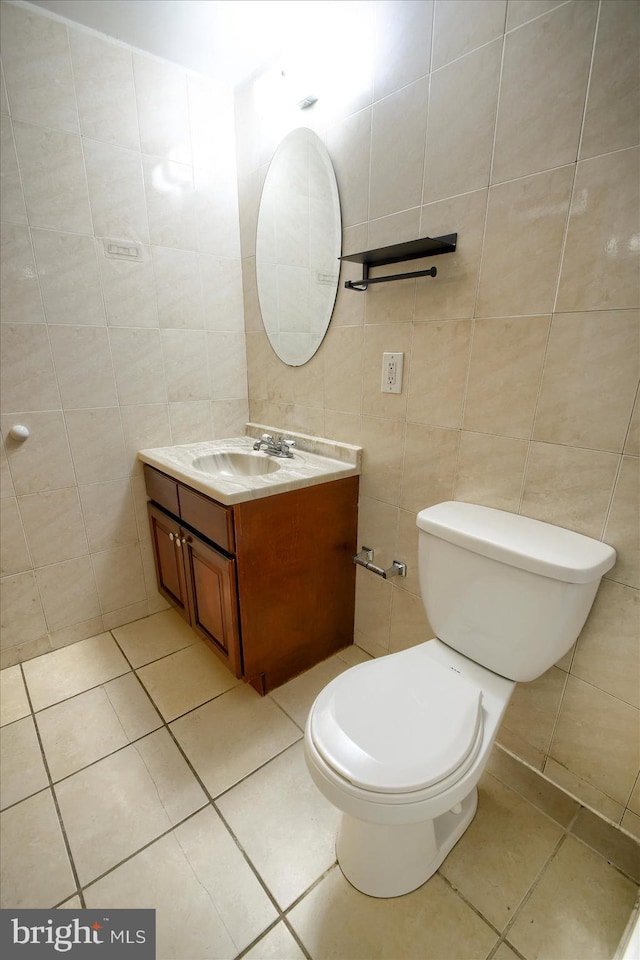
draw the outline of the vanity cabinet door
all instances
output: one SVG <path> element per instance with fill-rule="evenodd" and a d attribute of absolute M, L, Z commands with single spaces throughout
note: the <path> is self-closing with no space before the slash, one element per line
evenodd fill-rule
<path fill-rule="evenodd" d="M 177 546 L 180 540 L 180 527 L 175 521 L 151 503 L 148 503 L 148 509 L 154 558 L 159 592 L 170 602 L 185 619 L 189 622 L 189 609 L 183 560 Z"/>
<path fill-rule="evenodd" d="M 191 625 L 204 639 L 208 641 L 227 664 L 228 668 L 238 677 L 242 676 L 242 659 L 240 642 L 236 577 L 236 561 L 213 548 L 193 534 L 183 531 L 180 542 L 185 566 Z"/>

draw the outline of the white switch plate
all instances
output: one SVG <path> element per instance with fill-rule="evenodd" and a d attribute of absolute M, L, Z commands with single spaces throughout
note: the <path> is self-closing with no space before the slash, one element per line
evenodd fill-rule
<path fill-rule="evenodd" d="M 402 386 L 404 352 L 395 353 L 383 352 L 381 392 L 401 394 Z"/>

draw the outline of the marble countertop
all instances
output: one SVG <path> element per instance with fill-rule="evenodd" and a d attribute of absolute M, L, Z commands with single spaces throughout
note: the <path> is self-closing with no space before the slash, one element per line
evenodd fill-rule
<path fill-rule="evenodd" d="M 140 460 L 224 504 L 229 505 L 282 493 L 360 474 L 362 448 L 347 444 L 257 424 L 247 424 L 246 435 L 210 441 L 140 450 L 137 455 Z M 211 454 L 232 452 L 249 453 L 257 457 L 269 459 L 278 465 L 278 469 L 268 474 L 234 476 L 204 473 L 192 465 L 196 458 Z M 283 436 L 296 441 L 292 458 L 273 457 L 262 452 L 253 454 L 253 444 L 265 432 L 277 438 Z"/>

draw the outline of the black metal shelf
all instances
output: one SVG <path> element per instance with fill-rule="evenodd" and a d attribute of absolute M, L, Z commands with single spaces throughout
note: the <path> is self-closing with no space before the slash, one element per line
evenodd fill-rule
<path fill-rule="evenodd" d="M 341 260 L 363 264 L 363 276 L 361 281 L 345 281 L 345 288 L 361 291 L 365 291 L 370 284 L 380 283 L 425 276 L 436 277 L 437 271 L 435 267 L 424 270 L 372 278 L 368 275 L 370 268 L 385 265 L 430 257 L 456 251 L 457 233 L 434 238 L 428 237 L 340 257 Z"/>

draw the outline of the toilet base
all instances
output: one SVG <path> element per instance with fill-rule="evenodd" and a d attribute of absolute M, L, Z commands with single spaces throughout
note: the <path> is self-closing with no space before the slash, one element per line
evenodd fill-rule
<path fill-rule="evenodd" d="M 450 811 L 434 819 L 421 822 L 395 825 L 376 824 L 357 819 L 343 813 L 338 832 L 336 847 L 338 863 L 345 877 L 357 889 L 370 897 L 389 898 L 403 895 L 417 889 L 433 875 L 469 825 L 475 814 L 477 806 L 477 791 L 475 787 L 461 803 L 459 814 Z"/>

